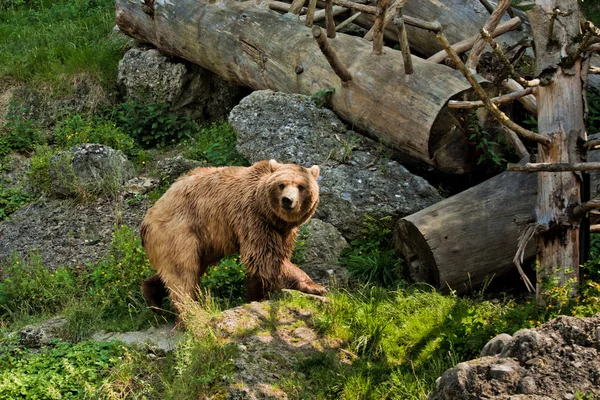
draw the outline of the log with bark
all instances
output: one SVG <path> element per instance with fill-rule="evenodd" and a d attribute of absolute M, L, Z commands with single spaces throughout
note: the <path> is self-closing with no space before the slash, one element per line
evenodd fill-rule
<path fill-rule="evenodd" d="M 505 172 L 478 185 L 400 220 L 397 225 L 395 235 L 396 253 L 406 260 L 410 277 L 413 281 L 429 283 L 443 292 L 454 290 L 458 293 L 464 293 L 480 285 L 494 276 L 499 276 L 516 268 L 513 263 L 521 233 L 529 221 L 535 220 L 535 210 L 537 191 L 537 177 L 533 174 L 513 172 Z M 525 249 L 525 260 L 535 257 L 535 244 L 532 240 Z"/>
<path fill-rule="evenodd" d="M 121 31 L 143 42 L 151 43 L 166 54 L 183 58 L 214 72 L 228 80 L 255 89 L 265 89 L 310 95 L 327 88 L 334 88 L 331 103 L 333 110 L 352 125 L 381 140 L 410 157 L 449 173 L 465 173 L 474 165 L 474 151 L 468 142 L 464 127 L 455 113 L 446 106 L 448 100 L 462 96 L 470 87 L 459 73 L 443 65 L 437 65 L 413 56 L 414 75 L 405 75 L 401 52 L 386 47 L 384 56 L 373 55 L 371 43 L 363 39 L 343 34 L 329 40 L 330 46 L 353 78 L 342 83 L 317 45 L 309 28 L 297 20 L 282 17 L 274 11 L 254 6 L 255 2 L 222 1 L 211 4 L 208 0 L 154 1 L 150 10 L 137 0 L 117 0 L 117 23 Z"/>
<path fill-rule="evenodd" d="M 403 8 L 404 15 L 427 21 L 437 21 L 441 24 L 448 39 L 452 44 L 467 39 L 479 33 L 479 29 L 485 24 L 490 15 L 479 0 L 419 0 L 417 1 L 408 1 Z M 430 56 L 442 49 L 432 32 L 407 25 L 407 32 L 411 48 L 423 56 Z M 527 34 L 527 30 L 507 32 L 498 41 L 502 43 L 513 44 L 524 38 Z M 373 15 L 363 13 L 355 22 L 368 29 L 373 25 L 375 19 Z M 386 27 L 386 38 L 397 41 L 398 37 L 392 24 Z M 501 21 L 508 21 L 511 17 L 507 14 Z M 517 16 L 524 17 L 523 12 L 517 12 Z"/>

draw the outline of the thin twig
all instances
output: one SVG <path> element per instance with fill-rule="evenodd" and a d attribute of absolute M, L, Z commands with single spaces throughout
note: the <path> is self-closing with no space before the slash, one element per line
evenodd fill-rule
<path fill-rule="evenodd" d="M 470 71 L 466 67 L 456 52 L 451 48 L 450 44 L 444 34 L 440 32 L 437 37 L 443 47 L 465 77 L 469 82 L 479 97 L 486 107 L 495 118 L 499 122 L 503 124 L 520 136 L 537 142 L 547 146 L 551 144 L 551 140 L 547 137 L 521 127 L 509 118 L 492 103 L 481 86 Z"/>
<path fill-rule="evenodd" d="M 490 98 L 490 101 L 495 104 L 499 104 L 507 102 L 516 100 L 521 97 L 531 94 L 533 92 L 533 88 L 529 87 L 520 91 L 514 92 L 493 98 Z M 451 100 L 448 104 L 448 108 L 476 108 L 485 107 L 482 101 L 463 101 Z"/>
<path fill-rule="evenodd" d="M 537 101 L 534 95 L 523 96 L 518 99 L 525 107 L 529 112 L 536 116 L 537 116 Z M 513 79 L 508 79 L 500 83 L 502 87 L 508 91 L 512 92 L 524 90 L 523 86 Z M 534 94 L 536 89 L 534 87 Z"/>
<path fill-rule="evenodd" d="M 507 171 L 530 172 L 566 172 L 585 171 L 600 170 L 600 162 L 585 162 L 583 163 L 538 163 L 516 164 L 509 163 L 507 166 Z"/>
<path fill-rule="evenodd" d="M 531 292 L 535 290 L 533 285 L 522 269 L 521 264 L 523 263 L 525 250 L 529 242 L 541 228 L 537 222 L 529 224 L 521 234 L 518 242 L 517 251 L 513 259 L 513 262 L 517 268 L 523 280 L 528 291 Z"/>

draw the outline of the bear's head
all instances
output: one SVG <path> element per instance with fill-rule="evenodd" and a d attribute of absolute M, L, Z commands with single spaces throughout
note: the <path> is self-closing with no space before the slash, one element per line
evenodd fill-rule
<path fill-rule="evenodd" d="M 270 207 L 279 218 L 289 223 L 303 223 L 314 214 L 319 200 L 319 188 L 317 182 L 320 170 L 317 165 L 307 168 L 294 164 L 281 164 L 274 160 L 269 160 L 269 167 L 271 172 L 266 181 Z"/>

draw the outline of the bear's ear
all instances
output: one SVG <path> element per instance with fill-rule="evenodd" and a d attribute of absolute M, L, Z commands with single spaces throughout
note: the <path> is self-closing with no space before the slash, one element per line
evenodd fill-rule
<path fill-rule="evenodd" d="M 275 171 L 283 165 L 279 163 L 276 160 L 272 159 L 269 161 L 269 165 L 271 172 L 273 172 Z"/>
<path fill-rule="evenodd" d="M 318 179 L 320 171 L 320 169 L 318 165 L 313 165 L 313 166 L 309 168 L 309 171 L 314 178 L 314 179 Z"/>

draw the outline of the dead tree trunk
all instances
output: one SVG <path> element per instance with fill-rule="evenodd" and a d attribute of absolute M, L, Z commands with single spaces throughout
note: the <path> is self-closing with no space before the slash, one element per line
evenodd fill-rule
<path fill-rule="evenodd" d="M 329 46 L 337 56 L 338 61 L 353 76 L 350 80 L 338 77 L 315 42 L 310 28 L 295 20 L 282 17 L 274 11 L 254 6 L 255 2 L 224 1 L 210 4 L 208 0 L 185 0 L 174 2 L 153 2 L 150 10 L 137 0 L 117 0 L 117 23 L 121 31 L 141 41 L 153 44 L 164 53 L 186 59 L 218 74 L 228 80 L 256 89 L 268 89 L 310 95 L 327 88 L 333 88 L 332 105 L 335 112 L 351 124 L 382 140 L 410 157 L 450 173 L 464 173 L 472 168 L 474 157 L 461 122 L 445 104 L 470 88 L 459 73 L 443 65 L 438 65 L 413 57 L 414 75 L 405 75 L 401 52 L 387 48 L 382 56 L 372 55 L 371 43 L 361 38 L 340 34 L 329 40 Z"/>
<path fill-rule="evenodd" d="M 535 217 L 536 190 L 537 182 L 535 176 L 516 172 L 505 172 L 476 186 L 402 219 L 398 223 L 395 234 L 396 253 L 406 260 L 410 277 L 413 281 L 430 283 L 437 289 L 446 292 L 453 290 L 461 294 L 483 283 L 494 276 L 499 276 L 515 268 L 513 262 L 523 225 Z M 531 259 L 535 254 L 535 246 L 532 241 L 524 251 L 524 258 Z"/>
<path fill-rule="evenodd" d="M 584 124 L 583 101 L 581 71 L 582 60 L 576 53 L 581 40 L 579 20 L 581 16 L 578 8 L 577 0 L 537 0 L 534 8 L 527 13 L 531 23 L 536 49 L 536 74 L 545 84 L 539 87 L 537 95 L 538 117 L 538 131 L 551 139 L 550 146 L 538 145 L 538 161 L 542 163 L 576 163 L 582 161 L 577 148 L 578 140 L 587 140 Z M 550 281 L 561 286 L 572 285 L 579 276 L 579 220 L 572 218 L 571 211 L 581 200 L 580 190 L 581 178 L 577 172 L 539 172 L 538 177 L 538 185 L 537 222 L 543 229 L 537 237 L 538 257 L 537 300 L 542 304 L 546 301 L 544 286 Z"/>

